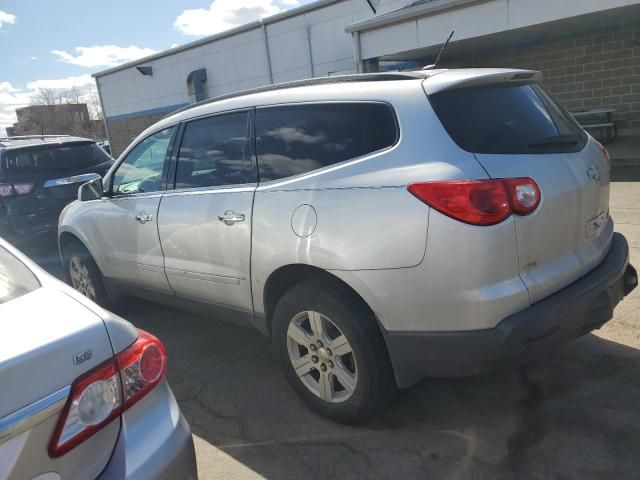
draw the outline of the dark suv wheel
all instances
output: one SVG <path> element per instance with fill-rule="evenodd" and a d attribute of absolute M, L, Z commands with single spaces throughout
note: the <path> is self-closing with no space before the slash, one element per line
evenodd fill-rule
<path fill-rule="evenodd" d="M 342 423 L 355 423 L 364 421 L 375 415 L 387 404 L 396 388 L 386 349 L 380 332 L 372 314 L 352 292 L 324 280 L 310 279 L 296 286 L 283 295 L 276 307 L 273 319 L 273 340 L 286 377 L 297 393 L 310 407 L 323 416 Z"/>

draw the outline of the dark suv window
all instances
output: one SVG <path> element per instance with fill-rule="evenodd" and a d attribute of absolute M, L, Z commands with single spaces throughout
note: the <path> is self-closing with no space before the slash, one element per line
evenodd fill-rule
<path fill-rule="evenodd" d="M 251 172 L 249 130 L 249 112 L 235 112 L 206 118 L 189 122 L 185 128 L 179 152 L 176 176 L 176 188 L 192 188 L 239 184 L 246 183 L 255 177 Z"/>
<path fill-rule="evenodd" d="M 34 290 L 40 287 L 40 283 L 32 272 L 21 262 L 4 248 L 0 246 L 0 305 Z"/>
<path fill-rule="evenodd" d="M 520 154 L 578 151 L 584 147 L 586 137 L 581 129 L 569 114 L 565 111 L 537 84 L 498 84 L 485 86 L 455 89 L 431 95 L 429 99 L 438 117 L 453 140 L 463 149 L 473 153 Z"/>
<path fill-rule="evenodd" d="M 95 143 L 70 143 L 56 146 L 49 145 L 9 150 L 5 151 L 2 168 L 11 173 L 33 173 L 48 172 L 71 173 L 110 161 L 111 157 Z"/>
<path fill-rule="evenodd" d="M 374 152 L 394 145 L 399 137 L 394 114 L 390 106 L 382 103 L 326 103 L 324 104 L 306 104 L 259 108 L 256 113 L 256 143 L 260 180 L 267 181 L 304 173 Z"/>

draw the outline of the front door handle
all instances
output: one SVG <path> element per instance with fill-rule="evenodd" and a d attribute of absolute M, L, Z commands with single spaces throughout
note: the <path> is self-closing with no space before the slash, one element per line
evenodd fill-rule
<path fill-rule="evenodd" d="M 224 214 L 219 216 L 219 220 L 230 226 L 237 222 L 241 222 L 245 220 L 245 215 L 243 214 L 237 213 L 231 210 L 227 210 Z"/>
<path fill-rule="evenodd" d="M 135 219 L 141 224 L 145 224 L 153 219 L 153 215 L 147 214 L 144 212 L 139 213 L 141 214 L 136 215 Z"/>

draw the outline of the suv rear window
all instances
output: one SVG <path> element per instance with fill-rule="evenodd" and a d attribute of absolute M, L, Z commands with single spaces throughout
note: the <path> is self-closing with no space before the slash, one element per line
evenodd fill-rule
<path fill-rule="evenodd" d="M 260 108 L 256 112 L 256 146 L 258 158 L 260 181 L 273 180 L 304 173 L 381 150 L 395 144 L 399 135 L 394 113 L 389 105 L 382 103 L 351 103 L 302 104 Z"/>
<path fill-rule="evenodd" d="M 40 287 L 40 283 L 32 272 L 21 262 L 4 248 L 0 246 L 0 305 L 30 292 Z"/>
<path fill-rule="evenodd" d="M 528 154 L 579 151 L 584 147 L 586 136 L 575 120 L 544 91 L 539 84 L 498 84 L 449 90 L 431 95 L 429 99 L 437 115 L 451 137 L 460 147 L 469 152 L 485 154 Z"/>
<path fill-rule="evenodd" d="M 36 173 L 50 171 L 65 173 L 70 173 L 104 163 L 112 159 L 101 147 L 94 143 L 74 143 L 72 144 L 39 146 L 5 151 L 2 167 L 8 172 L 15 173 Z"/>

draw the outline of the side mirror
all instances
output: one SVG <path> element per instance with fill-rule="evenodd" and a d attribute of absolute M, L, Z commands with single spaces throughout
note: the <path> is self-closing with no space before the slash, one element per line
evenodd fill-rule
<path fill-rule="evenodd" d="M 81 185 L 78 190 L 78 201 L 85 201 L 96 200 L 102 198 L 103 194 L 103 186 L 102 179 L 99 177 Z"/>

